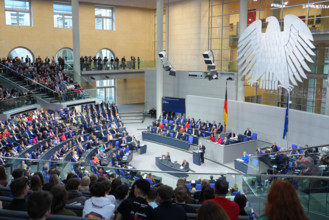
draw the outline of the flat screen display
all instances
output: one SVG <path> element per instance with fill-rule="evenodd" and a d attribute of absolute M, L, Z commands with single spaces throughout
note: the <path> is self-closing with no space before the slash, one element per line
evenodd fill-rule
<path fill-rule="evenodd" d="M 162 100 L 162 110 L 168 112 L 172 112 L 185 114 L 185 99 L 172 97 L 163 97 Z"/>

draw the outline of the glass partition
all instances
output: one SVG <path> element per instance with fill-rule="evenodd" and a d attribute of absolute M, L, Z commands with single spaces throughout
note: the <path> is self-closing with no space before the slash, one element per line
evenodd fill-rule
<path fill-rule="evenodd" d="M 49 169 L 53 168 L 61 171 L 61 179 L 64 180 L 69 172 L 75 172 L 80 177 L 93 174 L 102 175 L 111 179 L 116 178 L 120 178 L 125 183 L 131 186 L 135 180 L 141 177 L 146 178 L 151 174 L 155 181 L 151 184 L 163 183 L 176 189 L 177 181 L 185 183 L 192 193 L 196 191 L 201 190 L 199 180 L 208 179 L 212 176 L 214 180 L 220 179 L 226 179 L 229 184 L 229 191 L 227 198 L 233 200 L 236 193 L 242 193 L 246 195 L 248 199 L 248 210 L 258 216 L 263 214 L 267 199 L 267 195 L 273 181 L 278 179 L 287 181 L 293 184 L 298 194 L 303 207 L 308 216 L 322 216 L 324 220 L 329 215 L 328 202 L 328 189 L 329 177 L 320 177 L 288 175 L 273 175 L 245 174 L 245 175 L 230 173 L 198 173 L 170 172 L 143 170 L 138 170 L 128 165 L 126 169 L 107 166 L 90 165 L 90 161 L 86 160 L 79 164 L 66 161 L 69 157 L 65 156 L 59 160 L 35 160 L 27 158 L 12 158 L 4 157 L 8 178 L 10 174 L 15 168 L 22 168 L 26 169 L 29 175 L 38 171 L 42 172 L 47 183 L 49 176 Z M 215 187 L 212 182 L 210 187 Z"/>
<path fill-rule="evenodd" d="M 7 111 L 18 108 L 35 104 L 37 103 L 37 101 L 35 97 L 35 95 L 31 94 L 29 95 L 23 96 L 21 97 L 13 98 L 2 100 L 0 102 L 0 112 L 1 114 Z"/>

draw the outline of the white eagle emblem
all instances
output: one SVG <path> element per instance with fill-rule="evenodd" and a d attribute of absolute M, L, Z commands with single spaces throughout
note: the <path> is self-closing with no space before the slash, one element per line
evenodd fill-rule
<path fill-rule="evenodd" d="M 297 81 L 302 82 L 302 78 L 307 79 L 304 70 L 310 71 L 306 61 L 313 63 L 313 61 L 309 55 L 315 55 L 312 49 L 314 49 L 312 33 L 304 22 L 294 15 L 286 15 L 284 19 L 284 31 L 282 32 L 277 18 L 273 16 L 266 18 L 268 25 L 265 33 L 262 33 L 262 23 L 259 19 L 254 22 L 244 31 L 239 40 L 238 47 L 238 61 L 239 73 L 244 74 L 251 85 L 260 78 L 260 88 L 271 90 L 276 89 L 280 86 L 290 91 L 297 85 Z"/>

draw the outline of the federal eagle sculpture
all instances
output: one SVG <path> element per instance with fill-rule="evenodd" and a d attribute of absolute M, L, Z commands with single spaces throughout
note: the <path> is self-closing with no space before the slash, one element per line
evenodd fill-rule
<path fill-rule="evenodd" d="M 284 31 L 281 31 L 279 22 L 276 17 L 272 16 L 266 18 L 267 26 L 266 32 L 262 34 L 262 23 L 259 19 L 249 25 L 240 37 L 238 44 L 238 61 L 239 73 L 245 76 L 249 84 L 251 85 L 260 81 L 259 87 L 268 90 L 275 90 L 280 86 L 290 91 L 297 85 L 297 81 L 302 82 L 302 78 L 307 79 L 304 70 L 311 71 L 306 61 L 313 63 L 311 56 L 315 55 L 312 49 L 314 49 L 312 33 L 304 22 L 294 15 L 286 15 L 284 19 Z"/>

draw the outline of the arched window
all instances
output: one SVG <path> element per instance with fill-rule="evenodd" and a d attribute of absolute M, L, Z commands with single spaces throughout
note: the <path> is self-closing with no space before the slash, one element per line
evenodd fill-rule
<path fill-rule="evenodd" d="M 18 48 L 15 48 L 9 52 L 9 57 L 15 58 L 16 57 L 22 58 L 23 56 L 24 60 L 27 56 L 33 61 L 34 60 L 34 56 L 31 51 L 25 48 L 21 47 L 16 47 Z"/>
<path fill-rule="evenodd" d="M 115 58 L 115 54 L 109 49 L 102 49 L 99 51 L 98 52 L 96 56 L 97 58 L 100 57 L 101 57 L 102 61 L 104 57 L 107 57 L 109 61 L 110 59 L 111 61 L 112 56 L 114 60 Z"/>
<path fill-rule="evenodd" d="M 57 52 L 55 58 L 57 63 L 58 57 L 60 57 L 64 58 L 66 64 L 67 63 L 73 63 L 74 61 L 73 54 L 73 50 L 69 48 L 63 48 L 61 49 Z"/>

